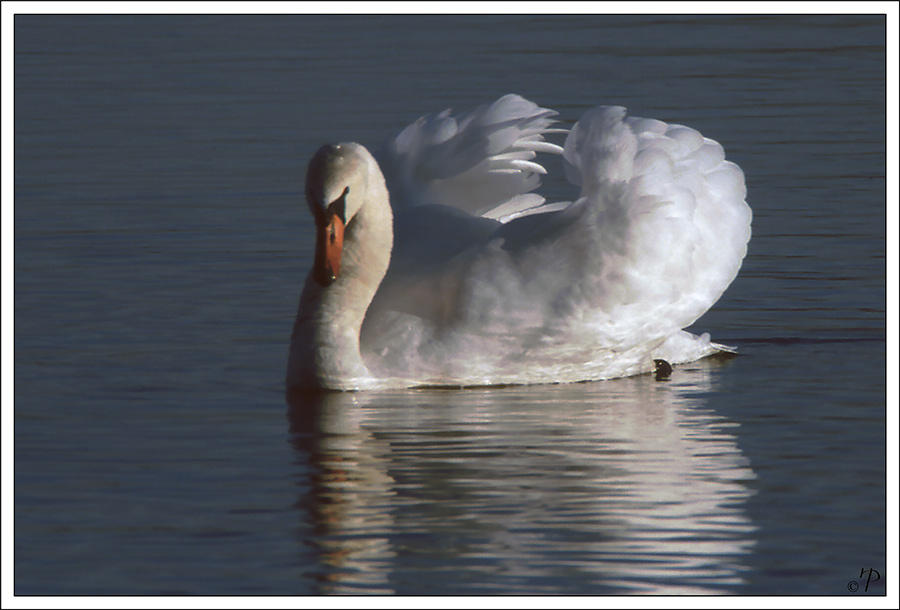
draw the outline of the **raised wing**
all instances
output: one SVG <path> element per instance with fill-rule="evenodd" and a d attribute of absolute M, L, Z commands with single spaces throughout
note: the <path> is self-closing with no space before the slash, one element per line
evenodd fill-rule
<path fill-rule="evenodd" d="M 738 273 L 750 238 L 751 211 L 747 204 L 743 173 L 737 165 L 726 160 L 722 146 L 692 129 L 655 120 L 626 117 L 624 107 L 598 107 L 586 113 L 570 132 L 564 148 L 568 180 L 581 187 L 580 198 L 573 205 L 552 217 L 515 220 L 498 230 L 518 267 L 553 270 L 529 275 L 528 283 L 544 282 L 534 290 L 563 309 L 558 319 L 573 320 L 584 329 L 592 329 L 607 345 L 621 345 L 666 336 L 691 324 L 714 304 Z"/>
<path fill-rule="evenodd" d="M 395 214 L 401 216 L 406 208 L 424 205 L 446 205 L 474 215 L 498 219 L 540 205 L 545 200 L 533 192 L 540 184 L 540 176 L 547 172 L 535 159 L 538 152 L 562 154 L 563 148 L 544 139 L 547 134 L 567 132 L 554 127 L 556 112 L 539 106 L 515 94 L 509 94 L 490 104 L 479 107 L 467 115 L 454 117 L 450 110 L 422 117 L 384 145 L 376 156 L 387 181 Z"/>
<path fill-rule="evenodd" d="M 581 191 L 573 204 L 558 204 L 553 212 L 530 214 L 543 200 L 530 192 L 541 180 L 533 158 L 538 151 L 559 152 L 544 140 L 555 114 L 512 95 L 458 120 L 445 113 L 420 119 L 386 147 L 379 161 L 387 165 L 395 218 L 395 249 L 390 271 L 369 311 L 364 328 L 364 347 L 372 346 L 372 365 L 440 380 L 453 379 L 489 383 L 520 379 L 553 381 L 604 378 L 646 371 L 659 351 L 687 361 L 714 351 L 708 340 L 681 332 L 712 306 L 738 273 L 750 235 L 751 211 L 746 204 L 743 172 L 725 158 L 721 145 L 684 126 L 627 117 L 623 107 L 599 107 L 587 112 L 566 137 L 564 156 L 567 176 Z M 502 216 L 496 207 L 512 200 L 505 224 L 478 215 Z M 516 197 L 533 197 L 532 205 L 517 203 Z"/>

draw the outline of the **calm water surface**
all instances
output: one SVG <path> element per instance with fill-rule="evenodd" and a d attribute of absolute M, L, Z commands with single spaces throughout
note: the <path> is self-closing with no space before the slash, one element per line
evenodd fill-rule
<path fill-rule="evenodd" d="M 16 594 L 631 593 L 845 594 L 862 569 L 886 570 L 885 415 L 885 19 L 878 17 L 201 17 L 16 16 L 15 21 L 15 588 Z M 286 405 L 282 381 L 293 314 L 312 251 L 311 223 L 301 198 L 305 162 L 323 142 L 352 139 L 374 146 L 426 112 L 473 107 L 513 91 L 560 112 L 566 123 L 597 103 L 626 105 L 632 114 L 688 124 L 720 142 L 746 173 L 755 232 L 741 274 L 719 303 L 694 328 L 740 348 L 740 358 L 679 366 L 668 383 L 644 377 L 592 384 L 443 391 L 428 390 L 295 397 Z M 549 180 L 550 197 L 573 195 L 561 180 Z M 884 578 L 854 595 L 885 594 Z"/>

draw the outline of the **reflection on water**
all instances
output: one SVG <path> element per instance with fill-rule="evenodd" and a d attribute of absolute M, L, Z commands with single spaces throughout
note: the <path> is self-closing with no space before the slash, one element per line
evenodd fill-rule
<path fill-rule="evenodd" d="M 302 541 L 316 546 L 322 570 L 316 577 L 321 580 L 324 593 L 392 593 L 388 578 L 394 553 L 388 538 L 392 530 L 393 520 L 390 502 L 394 481 L 388 473 L 386 455 L 390 448 L 377 440 L 361 426 L 364 410 L 355 408 L 358 394 L 323 394 L 307 402 L 293 402 L 290 409 L 292 438 L 302 464 L 307 467 L 308 480 L 302 483 L 303 492 L 297 504 L 308 524 L 313 525 L 314 539 Z"/>
<path fill-rule="evenodd" d="M 754 477 L 731 432 L 733 426 L 705 404 L 711 388 L 710 361 L 680 367 L 670 382 L 656 382 L 649 376 L 600 383 L 542 387 L 320 394 L 290 397 L 290 426 L 300 472 L 299 518 L 314 532 L 298 542 L 317 548 L 321 593 L 654 593 L 722 593 L 740 590 L 745 556 L 754 545 L 754 527 L 745 514 L 746 481 Z"/>

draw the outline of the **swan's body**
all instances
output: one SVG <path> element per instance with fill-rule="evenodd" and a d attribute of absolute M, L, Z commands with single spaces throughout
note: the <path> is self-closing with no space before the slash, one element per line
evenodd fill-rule
<path fill-rule="evenodd" d="M 655 358 L 682 363 L 712 354 L 723 347 L 683 331 L 713 305 L 738 273 L 749 240 L 751 213 L 746 203 L 743 173 L 726 159 L 721 146 L 686 127 L 626 117 L 623 107 L 598 107 L 585 114 L 568 135 L 564 149 L 545 141 L 556 114 L 511 94 L 458 120 L 446 112 L 420 119 L 383 147 L 376 160 L 361 144 L 343 144 L 321 148 L 310 164 L 306 195 L 319 231 L 315 266 L 306 281 L 293 334 L 287 377 L 288 388 L 356 389 L 426 385 L 476 385 L 567 382 L 627 376 L 653 370 Z M 533 192 L 544 169 L 534 161 L 537 152 L 564 153 L 566 175 L 581 191 L 575 202 L 547 204 Z"/>

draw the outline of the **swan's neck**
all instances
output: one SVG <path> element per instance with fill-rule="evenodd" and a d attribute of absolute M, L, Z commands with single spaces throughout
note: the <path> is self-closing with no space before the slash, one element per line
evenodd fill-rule
<path fill-rule="evenodd" d="M 392 216 L 386 188 L 381 178 L 370 191 L 365 203 L 348 223 L 346 228 L 340 274 L 333 284 L 325 288 L 317 283 L 311 273 L 307 278 L 301 298 L 293 333 L 288 371 L 288 387 L 351 390 L 371 386 L 374 381 L 363 361 L 360 349 L 360 332 L 367 310 L 388 268 L 393 241 Z"/>

